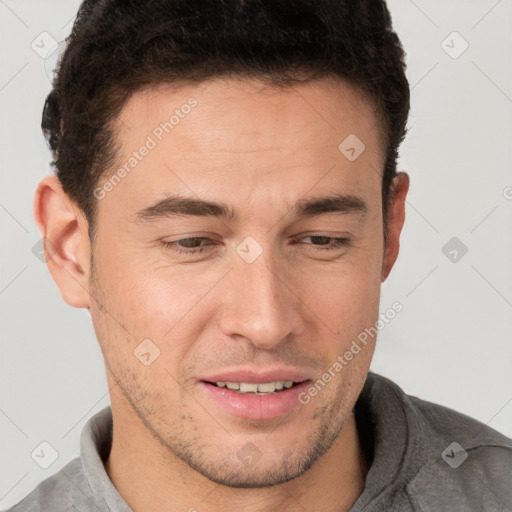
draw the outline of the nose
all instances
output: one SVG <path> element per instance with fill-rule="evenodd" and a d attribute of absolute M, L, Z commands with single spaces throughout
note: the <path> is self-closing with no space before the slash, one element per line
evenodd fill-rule
<path fill-rule="evenodd" d="M 278 267 L 270 250 L 266 250 L 256 261 L 249 263 L 235 254 L 233 260 L 233 267 L 224 280 L 222 292 L 222 310 L 220 316 L 220 327 L 223 333 L 227 336 L 243 337 L 255 346 L 269 351 L 277 345 L 290 339 L 290 335 L 299 335 L 304 330 L 304 321 L 301 315 L 300 304 L 300 291 L 294 288 L 294 284 L 290 280 L 291 273 L 285 271 L 286 262 L 282 262 Z"/>

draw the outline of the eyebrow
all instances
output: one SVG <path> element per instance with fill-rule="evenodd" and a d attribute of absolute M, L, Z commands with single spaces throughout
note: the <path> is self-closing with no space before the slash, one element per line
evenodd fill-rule
<path fill-rule="evenodd" d="M 136 215 L 136 222 L 154 221 L 175 216 L 193 216 L 212 217 L 234 222 L 239 218 L 237 211 L 233 208 L 225 204 L 198 199 L 171 195 L 173 196 L 168 196 L 154 204 L 138 211 Z M 296 219 L 307 218 L 329 213 L 347 214 L 354 213 L 366 214 L 368 210 L 366 203 L 360 197 L 353 195 L 336 194 L 323 197 L 315 197 L 299 200 L 294 206 L 292 211 Z"/>

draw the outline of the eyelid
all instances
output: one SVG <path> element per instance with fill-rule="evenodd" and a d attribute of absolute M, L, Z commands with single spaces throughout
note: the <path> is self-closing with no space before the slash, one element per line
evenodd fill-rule
<path fill-rule="evenodd" d="M 201 253 L 205 250 L 207 251 L 214 246 L 219 245 L 210 237 L 197 235 L 195 236 L 189 236 L 171 241 L 160 240 L 160 244 L 170 251 L 180 254 L 184 254 L 193 255 Z M 325 238 L 330 240 L 330 242 L 326 244 L 304 244 L 309 245 L 319 251 L 334 251 L 343 247 L 347 247 L 351 245 L 351 237 L 345 235 L 336 237 L 334 236 L 322 234 L 300 234 L 302 236 L 294 237 L 294 241 L 301 240 L 305 238 Z M 209 243 L 205 245 L 200 245 L 196 247 L 187 248 L 179 245 L 179 242 L 189 241 L 188 240 L 212 241 L 215 243 Z"/>

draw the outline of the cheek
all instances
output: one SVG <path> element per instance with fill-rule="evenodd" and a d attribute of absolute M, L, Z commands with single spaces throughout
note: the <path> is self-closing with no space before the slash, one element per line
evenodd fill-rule
<path fill-rule="evenodd" d="M 376 338 L 376 327 L 379 315 L 380 285 L 376 263 L 368 260 L 360 260 L 356 264 L 348 265 L 334 274 L 312 281 L 308 287 L 312 306 L 319 319 L 315 323 L 326 335 L 319 335 L 316 341 L 318 350 L 325 354 L 327 365 L 321 378 L 333 383 L 326 386 L 324 391 L 317 393 L 320 403 L 338 402 L 332 397 L 343 397 L 347 404 L 357 396 L 368 371 L 374 351 Z"/>
<path fill-rule="evenodd" d="M 183 272 L 176 268 L 165 268 L 154 270 L 141 268 L 139 272 L 133 267 L 133 272 L 129 275 L 124 276 L 120 284 L 119 292 L 122 296 L 123 306 L 130 320 L 137 323 L 140 329 L 160 339 L 172 337 L 173 333 L 183 331 L 183 327 L 190 324 L 191 318 L 197 323 L 196 308 L 208 293 L 215 281 L 203 273 L 196 276 L 190 272 Z"/>
<path fill-rule="evenodd" d="M 194 349 L 211 316 L 206 310 L 209 293 L 220 277 L 215 273 L 198 272 L 192 265 L 186 271 L 184 267 L 173 266 L 163 261 L 152 262 L 136 253 L 123 256 L 126 261 L 124 266 L 120 257 L 117 264 L 111 266 L 113 271 L 109 273 L 103 271 L 102 294 L 108 297 L 109 307 L 118 322 L 112 321 L 109 317 L 103 320 L 108 323 L 108 330 L 102 334 L 108 334 L 111 345 L 115 345 L 117 352 L 114 356 L 118 359 L 122 350 L 124 359 L 131 359 L 139 344 L 144 340 L 151 340 L 150 350 L 159 354 L 153 366 L 157 367 L 161 365 L 168 368 L 177 379 L 181 376 L 173 374 L 181 370 L 181 364 Z M 135 371 L 144 370 L 136 365 Z"/>
<path fill-rule="evenodd" d="M 305 299 L 326 321 L 336 332 L 340 329 L 351 331 L 373 322 L 378 313 L 380 294 L 380 278 L 381 260 L 377 257 L 378 255 L 359 252 L 352 257 L 335 266 L 319 268 L 316 272 L 311 272 L 302 284 L 303 290 L 307 291 Z"/>
<path fill-rule="evenodd" d="M 186 332 L 171 328 L 182 315 L 183 301 L 175 300 L 171 293 L 164 293 L 164 287 L 158 288 L 145 275 L 143 279 L 138 279 L 137 272 L 133 274 L 123 273 L 122 277 L 114 273 L 108 274 L 103 271 L 104 279 L 95 287 L 95 293 L 103 307 L 90 308 L 96 334 L 107 366 L 116 381 L 133 402 L 143 408 L 145 403 L 164 402 L 166 394 L 173 390 L 178 396 L 178 386 L 175 381 L 180 379 L 181 364 L 191 346 L 190 339 L 195 335 L 192 331 Z M 168 332 L 167 338 L 163 335 Z"/>

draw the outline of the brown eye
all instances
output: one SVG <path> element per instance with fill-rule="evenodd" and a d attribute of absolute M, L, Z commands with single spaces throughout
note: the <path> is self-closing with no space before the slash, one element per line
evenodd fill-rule
<path fill-rule="evenodd" d="M 311 239 L 312 243 L 306 245 L 311 245 L 319 250 L 334 250 L 340 248 L 340 247 L 349 245 L 351 239 L 344 237 L 337 238 L 319 235 L 317 236 L 308 235 L 310 236 L 303 237 L 301 240 L 307 239 Z"/>
<path fill-rule="evenodd" d="M 180 253 L 191 253 L 189 254 L 199 253 L 203 251 L 205 244 L 201 243 L 204 241 L 208 241 L 210 239 L 203 237 L 190 237 L 192 238 L 187 238 L 169 242 L 170 241 L 161 241 L 162 244 L 166 249 Z"/>

